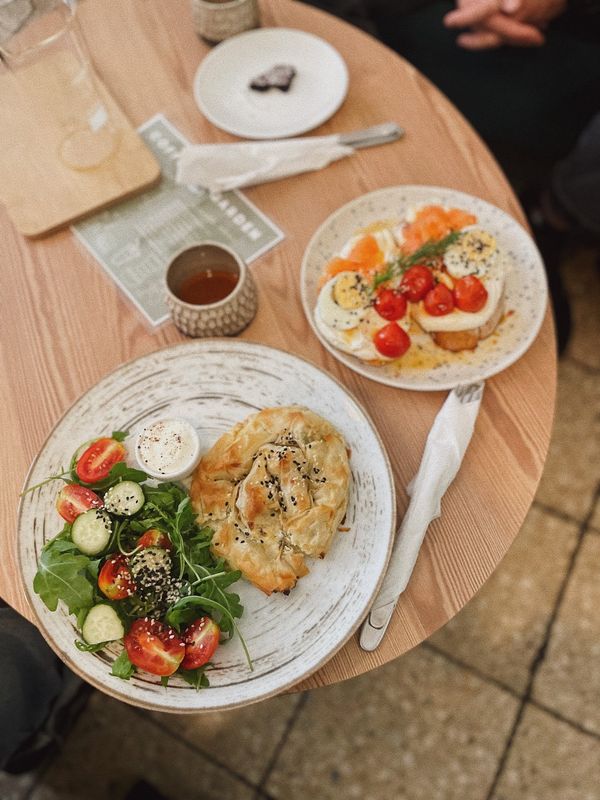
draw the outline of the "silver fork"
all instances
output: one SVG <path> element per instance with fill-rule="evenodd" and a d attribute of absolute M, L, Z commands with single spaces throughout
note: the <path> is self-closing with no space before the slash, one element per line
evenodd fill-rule
<path fill-rule="evenodd" d="M 481 399 L 483 392 L 484 385 L 483 381 L 478 381 L 480 382 L 458 386 L 453 390 L 461 403 L 468 403 L 479 400 Z"/>

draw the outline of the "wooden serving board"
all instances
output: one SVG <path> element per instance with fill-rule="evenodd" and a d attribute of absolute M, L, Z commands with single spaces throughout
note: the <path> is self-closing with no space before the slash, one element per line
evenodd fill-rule
<path fill-rule="evenodd" d="M 0 196 L 15 227 L 27 237 L 43 236 L 154 185 L 160 179 L 160 166 L 127 119 L 104 85 L 98 79 L 98 86 L 115 130 L 115 144 L 113 152 L 98 166 L 83 171 L 71 168 L 61 161 L 60 150 L 64 133 L 52 112 L 58 97 L 53 97 L 56 87 L 40 69 L 39 74 L 33 74 L 27 79 L 35 82 L 35 101 L 24 100 L 23 85 L 9 72 L 0 75 L 0 138 L 2 145 L 0 156 Z"/>

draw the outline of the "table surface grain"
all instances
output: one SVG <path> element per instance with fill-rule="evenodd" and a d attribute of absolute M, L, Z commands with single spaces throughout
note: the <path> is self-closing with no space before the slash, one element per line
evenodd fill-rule
<path fill-rule="evenodd" d="M 262 25 L 299 28 L 322 36 L 340 52 L 349 67 L 350 89 L 342 108 L 315 133 L 348 131 L 396 119 L 408 133 L 398 144 L 362 151 L 325 169 L 247 190 L 247 196 L 285 231 L 286 240 L 251 265 L 259 288 L 260 312 L 242 337 L 299 354 L 338 377 L 370 412 L 387 446 L 396 480 L 400 516 L 408 505 L 405 487 L 416 471 L 428 430 L 446 394 L 399 391 L 359 376 L 334 360 L 315 338 L 301 310 L 299 287 L 300 258 L 313 232 L 330 213 L 349 200 L 374 189 L 405 183 L 447 186 L 483 197 L 526 224 L 520 207 L 505 177 L 480 139 L 448 101 L 409 64 L 364 33 L 328 15 L 291 0 L 266 0 L 262 5 Z M 2 311 L 1 362 L 2 453 L 0 595 L 26 616 L 33 619 L 19 576 L 15 547 L 17 498 L 30 463 L 56 421 L 83 392 L 124 361 L 184 340 L 171 323 L 153 331 L 67 229 L 40 241 L 28 241 L 15 231 L 4 211 L 0 210 Z M 298 689 L 325 685 L 364 673 L 408 651 L 449 620 L 470 600 L 497 566 L 522 525 L 540 479 L 551 433 L 556 383 L 556 360 L 552 320 L 549 311 L 535 343 L 520 361 L 488 382 L 475 432 L 459 474 L 443 501 L 443 516 L 431 525 L 408 588 L 401 598 L 383 644 L 373 654 L 360 651 L 356 637 Z M 193 76 L 208 48 L 194 34 L 189 0 L 88 0 L 80 6 L 81 20 L 96 69 L 135 126 L 161 111 L 194 142 L 234 141 L 205 120 L 196 108 L 191 91 Z"/>

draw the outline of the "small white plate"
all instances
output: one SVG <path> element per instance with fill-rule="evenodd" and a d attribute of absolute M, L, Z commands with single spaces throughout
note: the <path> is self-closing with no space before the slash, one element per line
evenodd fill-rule
<path fill-rule="evenodd" d="M 318 127 L 335 113 L 346 97 L 348 86 L 348 70 L 340 54 L 329 44 L 315 35 L 298 30 L 281 28 L 263 28 L 244 33 L 222 42 L 203 59 L 195 76 L 193 87 L 194 97 L 199 108 L 206 118 L 219 128 L 243 138 L 258 139 L 280 138 L 296 136 Z M 274 88 L 261 92 L 249 88 L 251 80 L 277 64 L 289 64 L 297 70 L 288 92 Z"/>
<path fill-rule="evenodd" d="M 268 597 L 243 579 L 234 585 L 244 604 L 244 615 L 238 623 L 254 662 L 254 671 L 249 671 L 238 637 L 218 650 L 210 676 L 211 687 L 198 692 L 177 676 L 163 689 L 159 678 L 140 671 L 127 682 L 111 676 L 111 664 L 122 648 L 111 644 L 98 653 L 80 652 L 73 643 L 80 635 L 63 605 L 51 613 L 32 588 L 38 558 L 43 545 L 63 527 L 54 505 L 59 486 L 49 483 L 23 496 L 19 510 L 19 561 L 25 589 L 43 635 L 69 667 L 97 688 L 125 702 L 151 709 L 183 713 L 230 708 L 256 702 L 290 687 L 322 666 L 350 637 L 365 616 L 381 582 L 390 553 L 395 527 L 395 492 L 389 460 L 370 418 L 341 384 L 307 361 L 273 348 L 237 340 L 206 339 L 164 349 L 121 366 L 90 389 L 66 413 L 46 440 L 28 475 L 26 486 L 34 486 L 66 465 L 76 444 L 117 429 L 133 432 L 159 417 L 176 416 L 189 420 L 198 431 L 204 449 L 243 418 L 267 406 L 303 404 L 334 423 L 351 449 L 351 480 L 345 532 L 338 533 L 325 560 L 310 559 L 310 571 L 287 596 L 279 594 Z"/>
<path fill-rule="evenodd" d="M 381 189 L 354 199 L 330 215 L 315 233 L 305 251 L 301 271 L 301 292 L 304 311 L 316 335 L 334 357 L 356 372 L 378 382 L 399 388 L 424 391 L 451 389 L 458 385 L 486 379 L 508 367 L 524 354 L 536 338 L 544 318 L 547 302 L 547 286 L 544 265 L 534 242 L 527 232 L 507 213 L 480 198 L 452 189 L 430 186 L 403 185 Z M 378 221 L 400 222 L 411 208 L 422 203 L 459 208 L 472 213 L 477 217 L 477 225 L 493 233 L 510 264 L 505 286 L 505 315 L 495 334 L 480 342 L 475 350 L 453 353 L 436 346 L 426 333 L 414 335 L 413 341 L 420 349 L 410 358 L 379 366 L 370 364 L 336 348 L 323 337 L 316 326 L 314 315 L 321 277 L 326 263 L 337 254 L 352 235 Z"/>

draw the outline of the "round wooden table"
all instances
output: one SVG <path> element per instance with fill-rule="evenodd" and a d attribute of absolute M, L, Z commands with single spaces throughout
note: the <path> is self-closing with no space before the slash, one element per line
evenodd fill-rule
<path fill-rule="evenodd" d="M 364 150 L 321 171 L 246 190 L 247 196 L 285 231 L 286 240 L 251 265 L 261 294 L 258 316 L 242 337 L 303 355 L 341 380 L 369 410 L 386 444 L 394 468 L 400 519 L 407 505 L 406 486 L 418 467 L 426 436 L 446 394 L 407 392 L 377 384 L 343 367 L 317 342 L 300 308 L 299 271 L 302 254 L 313 232 L 331 212 L 351 199 L 377 188 L 405 183 L 447 186 L 483 197 L 525 223 L 523 213 L 505 177 L 479 138 L 449 102 L 409 64 L 362 32 L 326 14 L 290 0 L 268 0 L 262 4 L 262 25 L 300 28 L 323 37 L 339 51 L 349 67 L 350 89 L 342 108 L 315 133 L 350 131 L 388 120 L 398 121 L 407 131 L 405 139 L 393 145 Z M 31 461 L 55 422 L 80 394 L 121 363 L 184 339 L 171 323 L 153 331 L 66 229 L 40 241 L 29 241 L 16 233 L 7 216 L 0 212 L 2 283 L 2 414 L 3 418 L 0 593 L 6 601 L 32 620 L 16 562 L 15 520 L 18 495 Z M 556 361 L 552 319 L 548 312 L 538 338 L 523 359 L 488 382 L 476 429 L 460 472 L 443 501 L 443 516 L 431 525 L 408 588 L 401 598 L 383 643 L 374 653 L 362 652 L 355 637 L 299 689 L 329 684 L 364 673 L 408 651 L 453 617 L 473 596 L 491 574 L 517 534 L 532 501 L 543 467 L 551 430 L 556 382 Z M 192 97 L 191 87 L 196 68 L 209 49 L 194 33 L 189 0 L 130 0 L 87 0 L 81 6 L 81 20 L 97 70 L 135 126 L 161 111 L 192 141 L 233 141 L 201 116 Z"/>

